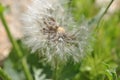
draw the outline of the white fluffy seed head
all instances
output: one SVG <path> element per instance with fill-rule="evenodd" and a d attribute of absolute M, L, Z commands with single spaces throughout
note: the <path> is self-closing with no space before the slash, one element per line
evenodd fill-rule
<path fill-rule="evenodd" d="M 23 30 L 24 34 L 24 38 L 23 40 L 26 45 L 30 48 L 31 48 L 33 53 L 37 51 L 40 55 L 46 58 L 43 58 L 53 66 L 55 66 L 56 62 L 59 64 L 60 63 L 64 63 L 71 59 L 78 63 L 88 50 L 89 45 L 88 43 L 90 35 L 90 28 L 86 24 L 82 26 L 76 24 L 67 9 L 64 7 L 65 5 L 64 1 L 52 0 L 34 0 L 32 4 L 28 7 L 28 11 L 25 14 L 23 18 L 24 26 Z"/>

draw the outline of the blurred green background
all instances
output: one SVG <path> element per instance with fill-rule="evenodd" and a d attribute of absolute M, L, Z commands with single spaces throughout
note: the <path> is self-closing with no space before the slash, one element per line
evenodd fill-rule
<path fill-rule="evenodd" d="M 63 67 L 59 73 L 59 80 L 120 80 L 120 38 L 120 11 L 118 10 L 114 12 L 110 14 L 111 13 L 109 13 L 103 17 L 105 18 L 102 19 L 98 28 L 93 30 L 94 35 L 94 42 L 90 44 L 93 46 L 93 51 L 89 54 L 78 64 L 74 64 L 74 66 L 72 62 L 67 63 L 65 67 Z M 88 20 L 94 17 L 99 11 L 103 6 L 99 7 L 96 6 L 95 1 L 96 0 L 71 0 L 71 3 L 69 4 L 72 9 L 72 13 L 76 21 L 83 21 L 83 17 Z M 24 53 L 22 58 L 26 58 L 29 65 L 29 67 L 33 77 L 34 77 L 37 75 L 37 71 L 41 74 L 40 76 L 42 76 L 46 75 L 47 80 L 48 79 L 52 77 L 53 72 L 50 66 L 46 64 L 41 59 L 37 54 L 30 54 L 30 52 L 21 42 L 21 40 L 18 40 L 18 42 L 25 54 Z M 18 59 L 15 53 L 14 49 L 13 48 L 8 58 L 5 60 L 3 69 L 11 76 L 13 80 L 26 80 L 21 66 L 21 59 Z M 41 79 L 40 79 L 38 74 L 38 80 L 43 80 Z M 104 7 L 105 7 L 108 5 L 106 4 Z M 42 73 L 41 71 L 42 69 Z"/>

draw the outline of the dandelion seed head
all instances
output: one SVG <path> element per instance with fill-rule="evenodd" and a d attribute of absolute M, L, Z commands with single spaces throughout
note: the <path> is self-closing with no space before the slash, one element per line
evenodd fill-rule
<path fill-rule="evenodd" d="M 59 63 L 64 63 L 68 61 L 69 59 L 73 59 L 75 62 L 79 62 L 81 59 L 85 54 L 89 45 L 88 43 L 90 35 L 90 29 L 87 24 L 81 26 L 76 24 L 76 23 L 67 8 L 63 7 L 67 2 L 67 0 L 66 1 L 50 0 L 34 0 L 32 4 L 28 7 L 28 11 L 25 14 L 23 18 L 24 27 L 23 30 L 24 34 L 24 38 L 23 40 L 26 45 L 30 48 L 31 48 L 33 53 L 37 51 L 38 53 L 39 51 L 40 56 L 44 56 L 46 61 L 50 63 L 51 65 L 55 65 L 56 61 Z"/>

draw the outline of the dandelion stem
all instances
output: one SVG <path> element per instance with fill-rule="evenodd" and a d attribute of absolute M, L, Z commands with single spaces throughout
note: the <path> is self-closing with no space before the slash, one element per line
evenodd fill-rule
<path fill-rule="evenodd" d="M 0 68 L 0 77 L 4 80 L 13 80 L 3 71 L 4 70 Z"/>
<path fill-rule="evenodd" d="M 23 53 L 18 44 L 14 39 L 15 38 L 13 38 L 8 26 L 4 17 L 3 11 L 0 11 L 0 16 L 2 23 L 4 26 L 8 36 L 13 46 L 16 51 L 16 55 L 17 53 L 18 58 L 22 58 Z M 22 59 L 21 64 L 22 62 L 21 66 L 22 65 L 24 72 L 26 76 L 27 80 L 33 80 L 33 79 L 29 70 L 26 59 Z"/>
<path fill-rule="evenodd" d="M 55 65 L 53 78 L 55 78 L 52 80 L 58 80 L 58 64 L 56 58 L 55 60 Z"/>

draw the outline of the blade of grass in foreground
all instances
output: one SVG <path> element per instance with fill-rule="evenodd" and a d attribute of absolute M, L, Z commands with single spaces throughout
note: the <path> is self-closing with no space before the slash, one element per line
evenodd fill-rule
<path fill-rule="evenodd" d="M 4 80 L 13 80 L 3 71 L 0 67 L 0 77 Z"/>
<path fill-rule="evenodd" d="M 107 7 L 106 8 L 102 8 L 98 14 L 92 19 L 88 22 L 89 25 L 93 25 L 96 24 L 96 28 L 100 26 L 99 25 L 102 19 L 107 12 L 110 7 L 114 1 L 115 0 L 111 0 Z"/>
<path fill-rule="evenodd" d="M 19 59 L 21 59 L 22 57 L 22 55 L 23 53 L 18 44 L 14 39 L 15 38 L 13 38 L 8 26 L 4 17 L 4 14 L 3 13 L 5 9 L 1 4 L 0 6 L 0 18 L 4 27 L 11 42 L 13 46 L 16 51 L 16 53 Z M 26 76 L 27 80 L 33 80 L 32 76 L 29 70 L 27 62 L 25 58 L 23 58 L 22 61 L 21 61 L 24 72 Z"/>

